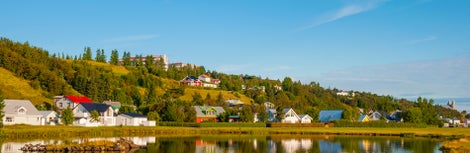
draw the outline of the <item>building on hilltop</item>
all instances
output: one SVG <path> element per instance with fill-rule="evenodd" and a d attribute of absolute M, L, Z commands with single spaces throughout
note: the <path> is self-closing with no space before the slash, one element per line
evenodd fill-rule
<path fill-rule="evenodd" d="M 185 67 L 197 68 L 199 66 L 192 64 L 184 63 L 180 62 L 176 62 L 174 63 L 170 63 L 168 67 L 171 68 L 179 68 L 177 69 Z"/>

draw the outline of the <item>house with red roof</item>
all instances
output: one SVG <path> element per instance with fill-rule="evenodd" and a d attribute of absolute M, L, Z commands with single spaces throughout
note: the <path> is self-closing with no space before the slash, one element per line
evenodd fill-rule
<path fill-rule="evenodd" d="M 54 99 L 54 104 L 58 109 L 60 113 L 63 109 L 71 108 L 69 109 L 71 109 L 75 108 L 77 106 L 81 103 L 93 103 L 93 101 L 85 96 L 55 96 Z"/>

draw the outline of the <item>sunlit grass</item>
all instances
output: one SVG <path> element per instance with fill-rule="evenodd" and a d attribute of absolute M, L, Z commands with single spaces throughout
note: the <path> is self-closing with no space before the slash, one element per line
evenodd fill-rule
<path fill-rule="evenodd" d="M 222 93 L 222 95 L 226 100 L 229 99 L 238 99 L 248 104 L 252 103 L 252 99 L 248 97 L 243 94 L 236 93 L 238 92 L 223 91 L 219 90 L 201 89 L 190 88 L 186 88 L 184 96 L 180 97 L 180 99 L 186 101 L 190 101 L 194 98 L 191 97 L 196 93 L 198 93 L 203 97 L 201 98 L 205 99 L 208 93 L 209 95 L 210 93 L 211 99 L 215 100 L 219 94 L 220 93 Z M 236 96 L 237 94 L 238 96 L 238 97 Z"/>
<path fill-rule="evenodd" d="M 44 102 L 52 103 L 53 100 L 47 98 L 43 95 L 43 91 L 39 89 L 35 89 L 31 87 L 27 80 L 22 79 L 17 77 L 11 72 L 3 68 L 0 68 L 0 89 L 5 99 L 23 99 L 32 101 L 33 104 L 41 104 Z"/>

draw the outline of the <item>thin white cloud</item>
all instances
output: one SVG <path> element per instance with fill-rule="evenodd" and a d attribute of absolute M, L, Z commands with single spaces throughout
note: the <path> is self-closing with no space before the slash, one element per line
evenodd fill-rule
<path fill-rule="evenodd" d="M 304 27 L 298 29 L 297 31 L 304 31 L 321 25 L 341 19 L 350 16 L 365 12 L 376 8 L 385 1 L 383 0 L 370 0 L 368 1 L 360 1 L 359 3 L 349 4 L 337 10 L 318 17 L 315 21 L 308 25 Z"/>
<path fill-rule="evenodd" d="M 411 40 L 406 43 L 406 44 L 411 45 L 413 45 L 427 42 L 432 41 L 438 39 L 438 37 L 430 35 L 431 36 L 425 36 L 427 37 Z"/>
<path fill-rule="evenodd" d="M 154 34 L 150 34 L 148 35 L 137 35 L 125 36 L 112 38 L 105 40 L 108 42 L 122 42 L 137 41 L 141 41 L 153 39 L 159 37 L 159 35 Z"/>
<path fill-rule="evenodd" d="M 269 67 L 264 70 L 267 71 L 274 71 L 285 70 L 283 71 L 288 70 L 294 69 L 293 68 L 293 67 L 285 65 L 281 66 L 279 66 Z"/>
<path fill-rule="evenodd" d="M 224 65 L 217 67 L 216 70 L 221 72 L 228 73 L 239 72 L 245 69 L 247 69 L 251 67 L 250 65 Z"/>
<path fill-rule="evenodd" d="M 415 98 L 418 96 L 425 96 L 429 98 L 437 98 L 448 97 L 465 98 L 469 96 L 467 91 L 470 91 L 470 71 L 467 70 L 470 65 L 470 57 L 456 58 L 437 60 L 419 61 L 406 63 L 374 66 L 359 67 L 337 71 L 327 73 L 317 79 L 321 84 L 342 89 L 349 90 L 366 91 L 381 94 L 388 94 L 402 98 Z"/>

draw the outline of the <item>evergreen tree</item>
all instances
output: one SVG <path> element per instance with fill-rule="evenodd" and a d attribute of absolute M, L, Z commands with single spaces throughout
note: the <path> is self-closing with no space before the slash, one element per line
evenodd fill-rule
<path fill-rule="evenodd" d="M 84 49 L 84 53 L 82 57 L 82 60 L 90 60 L 91 61 L 92 60 L 92 56 L 91 49 L 90 47 L 85 47 Z"/>
<path fill-rule="evenodd" d="M 110 64 L 114 65 L 118 65 L 119 63 L 119 54 L 117 50 L 115 49 L 113 50 L 112 51 L 110 59 Z"/>
<path fill-rule="evenodd" d="M 96 54 L 95 61 L 97 62 L 101 62 L 101 55 L 102 57 L 100 49 L 98 49 L 96 50 Z"/>
<path fill-rule="evenodd" d="M 64 109 L 61 114 L 61 120 L 64 125 L 68 125 L 72 124 L 74 119 L 73 112 L 70 108 L 66 108 L 68 109 Z"/>

